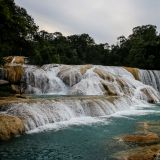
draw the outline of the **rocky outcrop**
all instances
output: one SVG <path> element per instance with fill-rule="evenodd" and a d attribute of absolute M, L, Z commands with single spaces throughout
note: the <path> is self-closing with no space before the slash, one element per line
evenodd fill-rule
<path fill-rule="evenodd" d="M 18 65 L 14 66 L 12 66 L 8 65 L 10 66 L 6 66 L 4 67 L 5 73 L 5 79 L 9 81 L 11 83 L 16 83 L 21 81 L 24 71 L 22 66 Z"/>
<path fill-rule="evenodd" d="M 22 56 L 7 56 L 9 57 L 5 57 L 3 58 L 5 65 L 12 64 L 21 64 L 21 65 L 25 63 L 25 61 L 26 57 Z"/>
<path fill-rule="evenodd" d="M 19 135 L 23 134 L 24 132 L 24 125 L 22 121 L 22 120 L 17 117 L 8 115 L 3 115 L 5 114 L 1 115 L 0 116 L 0 140 L 8 140 L 13 137 Z"/>

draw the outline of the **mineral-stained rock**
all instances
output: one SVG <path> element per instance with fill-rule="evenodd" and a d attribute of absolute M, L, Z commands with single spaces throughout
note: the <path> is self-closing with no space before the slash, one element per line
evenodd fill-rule
<path fill-rule="evenodd" d="M 101 81 L 102 84 L 105 89 L 106 92 L 105 93 L 106 95 L 111 96 L 115 96 L 119 95 L 119 94 L 113 84 L 108 83 L 104 81 L 103 82 Z"/>
<path fill-rule="evenodd" d="M 72 86 L 79 82 L 80 82 L 80 81 L 82 78 L 82 76 L 78 68 L 75 68 L 78 66 L 73 67 L 75 66 L 69 66 L 65 65 L 67 66 L 63 66 L 60 70 L 58 74 L 58 76 L 61 80 L 62 79 L 63 82 L 71 87 Z"/>
<path fill-rule="evenodd" d="M 25 57 L 23 56 L 7 56 L 9 57 L 4 57 L 3 59 L 5 63 L 6 65 L 7 63 L 7 65 L 12 63 L 13 65 L 13 63 L 16 64 L 24 64 L 25 62 Z"/>
<path fill-rule="evenodd" d="M 17 135 L 19 135 L 23 133 L 24 133 L 24 125 L 21 119 L 17 117 L 8 115 L 3 115 L 5 114 L 1 115 L 0 116 L 0 140 L 7 140 Z"/>
<path fill-rule="evenodd" d="M 6 65 L 4 69 L 5 71 L 5 78 L 11 83 L 15 83 L 19 82 L 22 78 L 23 74 L 24 71 L 22 66 L 18 65 L 13 66 L 11 65 L 7 66 Z"/>
<path fill-rule="evenodd" d="M 132 150 L 120 152 L 114 156 L 114 159 L 119 160 L 158 160 L 160 157 L 160 145 L 151 145 L 153 146 L 139 147 L 135 149 L 130 149 Z"/>
<path fill-rule="evenodd" d="M 87 70 L 93 67 L 91 64 L 87 64 L 89 65 L 84 65 L 80 68 L 80 72 L 83 76 L 85 74 Z"/>
<path fill-rule="evenodd" d="M 107 72 L 101 69 L 97 68 L 96 67 L 93 71 L 98 74 L 98 76 L 104 80 L 113 81 L 114 81 L 114 79 L 112 75 L 110 74 L 112 73 L 107 73 Z"/>
<path fill-rule="evenodd" d="M 139 69 L 135 68 L 128 67 L 124 67 L 125 69 L 133 75 L 136 80 L 140 80 L 140 78 L 139 75 L 140 77 Z"/>
<path fill-rule="evenodd" d="M 160 141 L 160 139 L 158 135 L 154 133 L 150 132 L 150 133 L 143 135 L 139 134 L 141 135 L 134 134 L 136 135 L 128 135 L 124 136 L 121 138 L 124 142 L 128 142 L 140 144 L 145 144 L 156 143 Z"/>

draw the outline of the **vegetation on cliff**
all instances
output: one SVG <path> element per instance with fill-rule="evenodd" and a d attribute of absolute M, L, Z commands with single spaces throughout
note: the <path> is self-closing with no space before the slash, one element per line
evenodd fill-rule
<path fill-rule="evenodd" d="M 30 57 L 30 61 L 31 63 L 40 65 L 48 63 L 80 64 L 95 64 L 108 65 L 125 66 L 142 68 L 149 69 L 160 69 L 160 65 L 159 61 L 160 57 L 160 36 L 158 32 L 157 34 L 156 26 L 152 25 L 139 26 L 134 28 L 132 34 L 127 37 L 121 36 L 117 39 L 117 43 L 113 45 L 109 45 L 108 43 L 100 44 L 96 44 L 93 38 L 86 34 L 77 35 L 73 35 L 65 37 L 60 32 L 50 33 L 46 31 L 39 31 L 37 26 L 32 18 L 27 13 L 25 9 L 18 6 L 14 3 L 14 0 L 0 0 L 0 20 L 1 18 L 0 27 L 0 56 L 19 55 Z"/>

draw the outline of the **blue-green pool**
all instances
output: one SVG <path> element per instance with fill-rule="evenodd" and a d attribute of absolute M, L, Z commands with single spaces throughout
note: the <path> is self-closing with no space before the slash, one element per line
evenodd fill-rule
<path fill-rule="evenodd" d="M 45 131 L 38 133 L 27 134 L 13 139 L 7 142 L 0 142 L 0 159 L 3 160 L 113 160 L 112 155 L 120 151 L 125 150 L 134 146 L 128 146 L 121 143 L 117 140 L 117 136 L 118 137 L 125 134 L 134 133 L 137 131 L 137 122 L 148 121 L 156 121 L 160 120 L 160 113 L 155 111 L 160 111 L 158 104 L 156 107 L 147 108 L 143 110 L 148 110 L 152 109 L 154 111 L 147 114 L 138 114 L 138 112 L 133 115 L 117 116 L 110 117 L 103 119 L 103 122 L 94 123 L 86 125 L 87 124 L 75 125 L 70 125 L 64 128 L 56 130 Z"/>

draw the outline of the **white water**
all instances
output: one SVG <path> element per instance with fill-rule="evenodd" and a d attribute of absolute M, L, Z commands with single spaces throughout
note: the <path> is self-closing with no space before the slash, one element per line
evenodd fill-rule
<path fill-rule="evenodd" d="M 72 97 L 50 99 L 35 99 L 34 101 L 28 102 L 9 105 L 6 110 L 3 114 L 7 114 L 17 116 L 23 120 L 25 125 L 25 129 L 27 133 L 32 133 L 39 132 L 52 129 L 57 130 L 67 127 L 71 125 L 83 125 L 97 123 L 109 123 L 109 119 L 112 117 L 123 117 L 127 118 L 131 115 L 143 115 L 156 112 L 151 106 L 146 103 L 142 102 L 133 101 L 128 97 L 114 97 L 110 98 L 102 97 L 91 97 L 84 98 Z"/>
<path fill-rule="evenodd" d="M 143 83 L 151 86 L 155 89 L 160 92 L 160 71 L 154 70 L 140 70 L 140 78 Z"/>
<path fill-rule="evenodd" d="M 20 117 L 24 122 L 26 131 L 29 132 L 40 130 L 45 130 L 46 126 L 48 126 L 48 128 L 57 127 L 57 125 L 63 124 L 67 125 L 72 123 L 74 124 L 95 122 L 100 119 L 96 117 L 104 117 L 113 115 L 116 116 L 121 115 L 122 111 L 127 113 L 137 113 L 136 105 L 140 106 L 141 105 L 147 104 L 147 102 L 158 102 L 160 99 L 159 92 L 147 84 L 148 79 L 144 77 L 147 75 L 149 71 L 145 72 L 146 71 L 141 70 L 141 77 L 142 81 L 146 81 L 146 84 L 136 80 L 130 72 L 121 67 L 96 66 L 95 65 L 86 69 L 82 73 L 82 67 L 86 66 L 79 66 L 57 65 L 53 64 L 51 65 L 45 65 L 41 67 L 25 65 L 25 74 L 23 78 L 26 81 L 27 85 L 26 93 L 41 94 L 69 95 L 74 95 L 78 97 L 76 97 L 45 99 L 36 99 L 23 103 L 13 104 L 7 107 L 6 108 L 5 114 L 14 115 Z M 154 85 L 158 87 L 159 82 L 152 77 L 151 80 L 154 81 Z M 95 96 L 88 96 L 86 95 L 97 95 Z M 141 114 L 144 112 L 139 110 Z"/>
<path fill-rule="evenodd" d="M 113 114 L 115 112 L 129 109 L 131 106 L 137 104 L 137 103 L 133 101 L 128 97 L 113 97 L 111 98 L 101 97 L 73 98 L 69 98 L 50 100 L 44 99 L 40 99 L 34 100 L 34 102 L 23 103 L 13 104 L 5 108 L 7 108 L 7 109 L 5 113 L 6 114 L 17 116 L 21 118 L 24 122 L 26 130 L 27 131 L 32 130 L 38 127 L 57 122 L 61 122 L 66 121 L 73 119 L 79 118 L 94 117 L 100 117 Z"/>
<path fill-rule="evenodd" d="M 68 95 L 110 95 L 117 95 L 119 96 L 128 95 L 133 98 L 142 99 L 148 101 L 159 101 L 159 93 L 149 86 L 144 84 L 141 82 L 136 80 L 130 72 L 121 67 L 97 66 L 95 65 L 88 69 L 83 73 L 81 73 L 81 68 L 85 66 L 81 66 L 57 65 L 51 64 L 49 65 L 45 65 L 41 67 L 33 66 L 25 66 L 25 74 L 24 79 L 27 83 L 28 86 L 25 93 L 41 94 L 45 94 Z M 150 81 L 143 75 L 147 75 L 149 71 L 145 72 L 141 70 L 141 77 L 142 81 L 150 83 Z M 159 84 L 158 78 L 157 82 L 155 79 L 153 87 L 158 88 Z M 154 72 L 158 76 L 159 72 Z M 152 76 L 152 81 L 154 79 Z"/>

